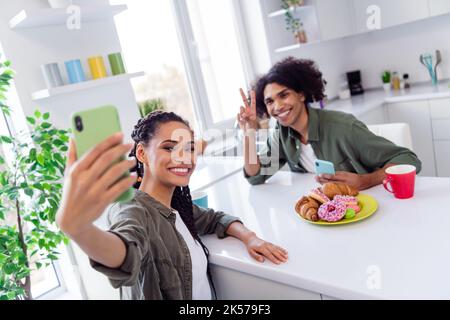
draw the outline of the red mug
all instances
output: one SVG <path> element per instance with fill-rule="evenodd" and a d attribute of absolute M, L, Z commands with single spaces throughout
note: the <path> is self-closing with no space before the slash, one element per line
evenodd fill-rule
<path fill-rule="evenodd" d="M 385 172 L 387 177 L 383 182 L 383 186 L 388 192 L 393 193 L 396 198 L 401 199 L 408 199 L 414 196 L 415 181 L 416 173 L 416 167 L 409 165 L 398 165 L 387 168 Z M 390 190 L 389 185 L 391 188 Z"/>

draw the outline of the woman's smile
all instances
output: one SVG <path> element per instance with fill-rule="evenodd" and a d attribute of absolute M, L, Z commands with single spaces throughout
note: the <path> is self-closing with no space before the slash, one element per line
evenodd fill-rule
<path fill-rule="evenodd" d="M 192 169 L 192 168 L 187 167 L 183 167 L 179 166 L 181 167 L 175 167 L 169 168 L 169 170 L 172 174 L 183 177 L 186 177 L 191 175 L 193 170 Z"/>

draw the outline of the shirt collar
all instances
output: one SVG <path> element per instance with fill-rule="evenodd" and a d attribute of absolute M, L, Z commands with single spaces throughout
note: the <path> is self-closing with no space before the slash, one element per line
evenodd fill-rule
<path fill-rule="evenodd" d="M 172 215 L 174 215 L 174 213 L 171 208 L 169 208 L 164 205 L 155 199 L 147 193 L 137 189 L 136 192 L 135 190 L 137 196 L 141 196 L 142 197 L 151 204 L 154 208 L 158 210 L 160 214 L 162 214 L 164 217 L 168 218 Z"/>
<path fill-rule="evenodd" d="M 315 142 L 320 141 L 319 132 L 319 110 L 311 107 L 307 107 L 308 113 L 308 142 L 314 141 Z M 295 139 L 300 139 L 300 136 L 298 132 L 290 127 L 289 128 L 288 126 L 287 131 L 289 137 Z"/>
<path fill-rule="evenodd" d="M 309 116 L 308 121 L 308 136 L 309 141 L 316 141 L 314 142 L 320 141 L 319 133 L 320 119 L 320 110 L 314 108 L 308 107 Z"/>

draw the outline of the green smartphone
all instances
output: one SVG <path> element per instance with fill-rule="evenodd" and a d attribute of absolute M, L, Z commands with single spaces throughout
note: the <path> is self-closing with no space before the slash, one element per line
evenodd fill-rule
<path fill-rule="evenodd" d="M 77 157 L 79 160 L 82 156 L 96 145 L 100 143 L 110 136 L 121 131 L 120 121 L 116 107 L 110 105 L 100 107 L 86 110 L 72 114 L 71 119 L 71 125 L 77 152 Z M 129 202 L 133 197 L 134 193 L 132 188 L 130 188 L 117 198 L 115 202 Z M 121 161 L 125 160 L 125 156 L 123 156 L 111 164 L 111 166 Z M 128 172 L 121 178 L 129 176 Z"/>

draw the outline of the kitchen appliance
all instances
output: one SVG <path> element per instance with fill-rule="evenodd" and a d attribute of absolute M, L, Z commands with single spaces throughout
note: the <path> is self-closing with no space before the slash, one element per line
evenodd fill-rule
<path fill-rule="evenodd" d="M 350 91 L 352 96 L 359 95 L 364 93 L 364 89 L 362 85 L 361 77 L 361 73 L 358 69 L 357 71 L 348 72 L 347 74 L 347 78 Z"/>

